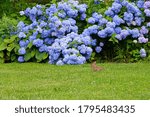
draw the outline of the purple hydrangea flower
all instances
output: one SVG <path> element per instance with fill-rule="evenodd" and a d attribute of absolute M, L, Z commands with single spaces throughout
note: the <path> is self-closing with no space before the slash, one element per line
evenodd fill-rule
<path fill-rule="evenodd" d="M 92 17 L 91 16 L 88 20 L 88 23 L 93 24 L 95 23 L 95 19 Z"/>
<path fill-rule="evenodd" d="M 106 38 L 107 36 L 107 32 L 106 34 L 105 30 L 102 30 L 98 32 L 98 36 L 101 38 Z"/>
<path fill-rule="evenodd" d="M 142 26 L 140 30 L 140 33 L 143 34 L 148 34 L 149 30 L 144 26 Z"/>
<path fill-rule="evenodd" d="M 62 60 L 58 60 L 56 63 L 56 65 L 64 65 L 64 62 Z"/>
<path fill-rule="evenodd" d="M 120 34 L 122 29 L 120 27 L 116 27 L 115 30 L 116 33 L 119 34 Z"/>
<path fill-rule="evenodd" d="M 22 55 L 26 54 L 26 51 L 24 47 L 21 47 L 18 51 L 20 55 Z"/>
<path fill-rule="evenodd" d="M 134 30 L 130 30 L 130 34 L 131 34 L 133 38 L 136 38 L 140 36 L 139 30 L 137 29 L 132 29 Z"/>
<path fill-rule="evenodd" d="M 144 8 L 146 9 L 150 8 L 150 1 L 146 1 L 144 4 Z"/>
<path fill-rule="evenodd" d="M 114 10 L 113 12 L 110 6 L 106 12 L 105 10 L 105 15 L 112 17 L 115 15 Z"/>
<path fill-rule="evenodd" d="M 24 32 L 20 32 L 18 35 L 19 38 L 26 38 L 26 36 Z"/>
<path fill-rule="evenodd" d="M 147 57 L 146 56 L 146 52 L 144 48 L 141 48 L 140 52 L 140 56 L 143 58 Z"/>
<path fill-rule="evenodd" d="M 22 40 L 20 40 L 19 43 L 20 47 L 26 47 L 26 42 Z"/>
<path fill-rule="evenodd" d="M 139 0 L 138 2 L 137 0 L 137 5 L 139 8 L 143 8 L 144 6 L 144 1 L 143 0 Z"/>
<path fill-rule="evenodd" d="M 35 45 L 37 47 L 41 47 L 43 44 L 43 40 L 39 39 L 35 39 L 37 40 L 33 40 L 33 45 Z"/>
<path fill-rule="evenodd" d="M 120 24 L 124 23 L 124 20 L 122 19 L 117 15 L 116 14 L 113 18 L 113 23 L 114 21 L 116 25 L 120 25 Z"/>
<path fill-rule="evenodd" d="M 100 53 L 102 49 L 100 46 L 97 46 L 95 49 L 97 53 Z"/>
<path fill-rule="evenodd" d="M 128 23 L 129 21 L 129 23 L 133 21 L 133 15 L 134 14 L 125 12 L 124 15 L 124 20 Z"/>
<path fill-rule="evenodd" d="M 138 38 L 138 42 L 141 43 L 147 43 L 148 42 L 148 38 L 143 37 L 145 36 L 141 36 Z"/>
<path fill-rule="evenodd" d="M 20 62 L 21 63 L 25 61 L 23 56 L 19 56 L 18 58 L 18 62 Z"/>
<path fill-rule="evenodd" d="M 149 16 L 150 18 L 150 9 L 145 9 L 144 12 L 148 18 Z"/>

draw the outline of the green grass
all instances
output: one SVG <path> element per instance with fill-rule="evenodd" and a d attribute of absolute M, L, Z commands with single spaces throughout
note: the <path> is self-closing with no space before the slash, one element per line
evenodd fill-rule
<path fill-rule="evenodd" d="M 104 99 L 108 100 L 109 99 L 113 100 L 120 99 L 139 99 L 141 100 L 150 99 L 150 63 L 121 64 L 113 63 L 98 64 L 98 66 L 104 66 L 105 70 L 98 72 L 92 72 L 90 64 L 71 66 L 66 65 L 64 66 L 58 66 L 46 64 L 28 63 L 21 64 L 15 63 L 9 64 L 0 64 L 0 99 L 99 99 Z"/>

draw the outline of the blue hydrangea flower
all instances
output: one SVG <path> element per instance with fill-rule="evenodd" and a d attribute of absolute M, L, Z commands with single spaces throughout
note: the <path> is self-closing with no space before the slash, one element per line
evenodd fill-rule
<path fill-rule="evenodd" d="M 129 23 L 133 21 L 133 15 L 134 14 L 125 12 L 124 15 L 124 20 L 128 23 L 129 21 Z"/>
<path fill-rule="evenodd" d="M 104 45 L 105 44 L 101 42 L 99 43 L 100 47 L 103 47 Z"/>
<path fill-rule="evenodd" d="M 148 22 L 146 26 L 149 27 L 150 27 L 150 22 Z"/>
<path fill-rule="evenodd" d="M 35 45 L 37 47 L 41 47 L 43 44 L 43 40 L 39 39 L 35 39 L 37 40 L 33 40 L 33 45 Z"/>
<path fill-rule="evenodd" d="M 143 58 L 146 57 L 146 52 L 144 48 L 141 48 L 140 52 L 140 56 Z"/>
<path fill-rule="evenodd" d="M 37 11 L 37 9 L 38 8 L 34 7 L 30 10 L 30 14 L 35 15 L 36 15 Z"/>
<path fill-rule="evenodd" d="M 119 34 L 120 34 L 122 29 L 120 27 L 116 27 L 115 30 L 116 33 Z"/>
<path fill-rule="evenodd" d="M 18 35 L 18 36 L 21 40 L 21 38 L 26 38 L 26 34 L 24 32 L 20 32 Z"/>
<path fill-rule="evenodd" d="M 74 18 L 76 18 L 78 16 L 78 12 L 79 11 L 75 10 L 70 9 L 67 13 L 68 16 Z"/>
<path fill-rule="evenodd" d="M 116 14 L 120 12 L 122 7 L 122 5 L 116 2 L 115 1 L 112 5 L 112 9 Z"/>
<path fill-rule="evenodd" d="M 93 46 L 96 46 L 97 40 L 95 39 L 94 38 L 91 42 L 92 47 Z"/>
<path fill-rule="evenodd" d="M 132 29 L 131 31 L 130 29 L 130 34 L 131 34 L 133 38 L 138 38 L 140 35 L 140 33 L 138 29 Z"/>
<path fill-rule="evenodd" d="M 112 17 L 114 17 L 115 14 L 114 11 L 113 12 L 110 6 L 108 9 L 108 10 L 105 11 L 105 15 Z"/>
<path fill-rule="evenodd" d="M 88 20 L 88 23 L 93 24 L 95 23 L 95 19 L 92 17 L 91 16 Z"/>
<path fill-rule="evenodd" d="M 43 29 L 42 31 L 42 28 L 39 26 L 38 25 L 36 31 L 40 33 L 42 33 Z"/>
<path fill-rule="evenodd" d="M 62 60 L 58 60 L 56 63 L 56 65 L 64 65 L 64 62 Z"/>
<path fill-rule="evenodd" d="M 20 47 L 26 47 L 26 42 L 22 40 L 20 40 L 19 43 Z"/>
<path fill-rule="evenodd" d="M 43 14 L 42 10 L 37 10 L 37 15 L 39 16 Z"/>
<path fill-rule="evenodd" d="M 122 36 L 119 34 L 118 33 L 115 37 L 116 39 L 121 40 L 122 40 Z"/>
<path fill-rule="evenodd" d="M 150 9 L 145 9 L 144 12 L 148 18 L 149 16 L 150 18 Z"/>
<path fill-rule="evenodd" d="M 128 30 L 121 30 L 120 36 L 121 34 L 121 39 L 125 39 L 126 37 L 130 35 Z"/>
<path fill-rule="evenodd" d="M 141 36 L 138 38 L 138 42 L 141 43 L 147 43 L 148 42 L 148 38 L 143 37 L 145 36 Z"/>
<path fill-rule="evenodd" d="M 23 56 L 19 56 L 18 58 L 18 62 L 20 62 L 21 63 L 25 61 Z"/>
<path fill-rule="evenodd" d="M 20 21 L 17 26 L 20 31 L 24 26 L 25 28 L 25 26 L 24 22 Z"/>
<path fill-rule="evenodd" d="M 142 22 L 144 22 L 144 19 L 140 17 L 135 17 L 135 21 L 137 26 L 141 26 Z"/>
<path fill-rule="evenodd" d="M 46 27 L 47 25 L 47 23 L 43 21 L 41 21 L 39 26 L 42 28 L 42 27 Z"/>
<path fill-rule="evenodd" d="M 148 34 L 149 30 L 144 26 L 142 26 L 140 30 L 140 33 L 146 35 L 144 34 Z"/>
<path fill-rule="evenodd" d="M 79 8 L 79 12 L 81 13 L 85 13 L 86 12 L 86 8 L 82 6 Z"/>
<path fill-rule="evenodd" d="M 113 22 L 107 22 L 106 26 L 111 28 L 115 28 L 116 26 L 117 25 Z"/>
<path fill-rule="evenodd" d="M 144 6 L 144 1 L 143 0 L 139 0 L 138 2 L 137 0 L 137 5 L 139 8 L 143 8 Z"/>
<path fill-rule="evenodd" d="M 24 47 L 21 47 L 18 51 L 20 55 L 22 55 L 26 54 L 26 51 Z"/>
<path fill-rule="evenodd" d="M 79 19 L 84 20 L 86 19 L 86 14 L 84 13 L 82 15 L 81 13 L 81 18 Z"/>
<path fill-rule="evenodd" d="M 124 20 L 117 15 L 116 14 L 113 18 L 113 23 L 114 21 L 116 25 L 120 25 L 120 24 L 124 23 Z"/>
<path fill-rule="evenodd" d="M 47 52 L 48 50 L 48 49 L 46 45 L 42 45 L 39 49 L 39 52 Z"/>
<path fill-rule="evenodd" d="M 102 49 L 100 46 L 97 46 L 95 49 L 97 53 L 100 53 Z"/>
<path fill-rule="evenodd" d="M 107 27 L 103 30 L 105 30 L 105 34 L 106 32 L 108 36 L 110 36 L 114 33 L 114 29 L 110 27 Z"/>
<path fill-rule="evenodd" d="M 66 13 L 65 12 L 61 12 L 61 14 L 59 11 L 58 16 L 61 18 L 65 18 L 66 17 Z"/>
<path fill-rule="evenodd" d="M 150 8 L 150 1 L 145 1 L 144 6 L 145 10 L 146 9 Z"/>
<path fill-rule="evenodd" d="M 106 38 L 107 36 L 107 32 L 106 34 L 105 30 L 102 30 L 98 32 L 98 36 L 101 38 Z"/>

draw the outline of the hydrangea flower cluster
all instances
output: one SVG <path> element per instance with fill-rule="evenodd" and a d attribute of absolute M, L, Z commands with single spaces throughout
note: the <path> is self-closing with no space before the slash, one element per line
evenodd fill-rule
<path fill-rule="evenodd" d="M 146 1 L 144 4 L 144 11 L 147 17 L 150 17 L 150 1 Z"/>

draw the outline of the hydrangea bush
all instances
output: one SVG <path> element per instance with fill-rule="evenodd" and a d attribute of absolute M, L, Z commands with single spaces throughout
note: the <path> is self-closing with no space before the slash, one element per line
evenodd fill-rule
<path fill-rule="evenodd" d="M 137 1 L 137 3 L 133 3 L 129 2 L 126 0 L 115 0 L 109 8 L 105 11 L 104 15 L 94 12 L 90 18 L 88 19 L 88 23 L 92 24 L 90 25 L 95 25 L 95 29 L 99 29 L 94 34 L 94 36 L 92 32 L 93 38 L 96 34 L 98 38 L 97 37 L 96 41 L 100 40 L 104 42 L 106 46 L 111 46 L 111 44 L 107 42 L 111 41 L 114 43 L 111 48 L 120 46 L 121 51 L 122 51 L 122 49 L 126 49 L 122 52 L 124 52 L 126 51 L 126 53 L 128 57 L 131 56 L 131 58 L 134 58 L 133 61 L 136 61 L 140 59 L 140 55 L 142 58 L 146 57 L 146 52 L 144 49 L 144 47 L 148 47 L 149 29 L 149 23 L 147 19 L 148 19 L 149 15 L 148 14 L 149 6 L 150 1 L 145 2 L 142 0 Z M 97 53 L 101 51 L 103 49 L 98 49 L 100 50 L 96 51 Z M 119 52 L 118 55 L 120 58 L 121 54 L 120 56 L 121 53 Z M 122 61 L 124 59 L 123 56 L 121 57 Z M 116 49 L 115 50 L 115 51 L 120 51 L 120 50 Z M 144 12 L 143 14 L 143 10 L 144 8 Z M 86 32 L 88 32 L 87 29 Z M 122 54 L 125 55 L 125 53 Z M 107 49 L 105 52 L 106 53 Z"/>
<path fill-rule="evenodd" d="M 19 45 L 20 47 L 18 51 L 19 54 L 18 61 L 21 62 L 31 61 L 44 62 L 48 61 L 51 64 L 63 65 L 66 64 L 83 64 L 87 61 L 102 56 L 108 52 L 108 47 L 115 50 L 113 52 L 122 59 L 125 59 L 122 57 L 120 57 L 122 51 L 127 53 L 123 53 L 123 56 L 130 56 L 136 61 L 147 56 L 148 56 L 149 46 L 150 48 L 149 37 L 149 32 L 150 24 L 149 20 L 150 14 L 150 1 L 146 1 L 140 0 L 135 3 L 130 2 L 126 0 L 114 0 L 111 6 L 107 6 L 105 12 L 104 10 L 90 11 L 89 13 L 90 5 L 83 4 L 79 4 L 79 2 L 74 0 L 69 0 L 66 2 L 63 1 L 56 4 L 46 5 L 37 5 L 32 8 L 28 8 L 24 11 L 20 11 L 20 16 L 28 18 L 28 20 L 20 21 L 17 26 L 18 30 L 17 33 L 19 40 Z M 100 6 L 105 4 L 103 0 L 93 0 L 93 4 Z M 81 25 L 84 21 L 84 25 L 79 26 L 80 23 Z M 84 28 L 82 31 L 78 31 Z"/>

